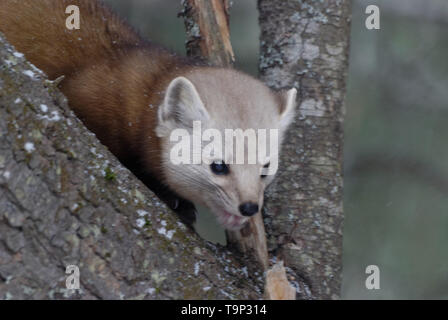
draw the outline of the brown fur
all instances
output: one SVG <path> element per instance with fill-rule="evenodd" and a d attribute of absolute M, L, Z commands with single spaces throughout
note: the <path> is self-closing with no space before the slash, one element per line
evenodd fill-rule
<path fill-rule="evenodd" d="M 198 66 L 159 47 L 145 41 L 123 21 L 96 0 L 0 0 L 0 31 L 4 33 L 9 41 L 34 64 L 54 79 L 64 75 L 61 87 L 75 113 L 119 159 L 162 198 L 191 222 L 194 216 L 194 208 L 189 201 L 175 201 L 171 189 L 186 199 L 205 205 L 215 213 L 222 224 L 228 228 L 239 228 L 248 218 L 241 216 L 239 204 L 250 202 L 262 207 L 264 190 L 273 177 L 263 179 L 260 175 L 261 163 L 231 166 L 230 174 L 223 176 L 213 174 L 208 164 L 174 166 L 170 157 L 171 143 L 168 133 L 175 129 L 188 127 L 192 121 L 201 120 L 205 127 L 214 127 L 222 132 L 227 128 L 280 129 L 280 142 L 294 115 L 296 89 L 277 95 L 258 80 L 234 70 Z M 76 5 L 80 8 L 81 30 L 67 30 L 66 25 L 67 16 L 65 12 L 67 5 Z M 226 154 L 224 160 L 229 163 L 226 158 L 234 155 Z M 275 153 L 270 162 L 278 158 Z"/>
<path fill-rule="evenodd" d="M 77 115 L 122 162 L 133 169 L 137 169 L 143 159 L 140 159 L 142 143 L 149 134 L 152 138 L 147 146 L 151 151 L 146 155 L 154 159 L 144 159 L 151 164 L 150 173 L 160 179 L 160 152 L 159 139 L 155 138 L 152 130 L 155 126 L 157 108 L 163 96 L 159 94 L 176 75 L 192 67 L 188 62 L 159 47 L 145 41 L 126 23 L 99 2 L 90 0 L 0 0 L 0 31 L 4 33 L 8 40 L 34 64 L 41 69 L 52 79 L 65 75 L 61 89 L 68 99 L 71 107 Z M 76 5 L 80 7 L 81 23 L 81 30 L 68 30 L 65 25 L 68 16 L 65 12 L 67 5 Z"/>

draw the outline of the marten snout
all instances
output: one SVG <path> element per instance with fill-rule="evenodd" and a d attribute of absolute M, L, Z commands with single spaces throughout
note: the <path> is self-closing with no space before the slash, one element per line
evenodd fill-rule
<path fill-rule="evenodd" d="M 258 204 L 251 202 L 245 202 L 239 206 L 239 210 L 242 215 L 248 217 L 255 215 L 259 210 L 259 208 Z"/>

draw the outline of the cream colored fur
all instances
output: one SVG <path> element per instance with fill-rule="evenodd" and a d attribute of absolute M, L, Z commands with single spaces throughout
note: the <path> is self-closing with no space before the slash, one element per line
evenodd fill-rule
<path fill-rule="evenodd" d="M 274 177 L 260 178 L 260 170 L 265 163 L 251 164 L 229 164 L 234 157 L 233 153 L 225 154 L 223 161 L 228 164 L 230 171 L 228 175 L 215 175 L 207 163 L 174 165 L 170 160 L 170 151 L 173 144 L 169 139 L 169 133 L 175 129 L 182 128 L 191 131 L 193 120 L 201 120 L 202 130 L 213 128 L 220 130 L 224 136 L 224 129 L 278 129 L 280 143 L 283 139 L 284 134 L 293 119 L 296 102 L 296 89 L 292 89 L 285 93 L 276 93 L 254 78 L 233 70 L 225 69 L 205 69 L 201 68 L 173 80 L 167 88 L 164 101 L 159 110 L 157 133 L 162 140 L 162 166 L 168 185 L 180 195 L 197 203 L 205 206 L 215 213 L 219 221 L 227 228 L 236 229 L 242 226 L 248 219 L 240 214 L 238 207 L 242 202 L 256 202 L 262 209 L 264 190 Z M 235 223 L 235 219 L 242 223 Z M 247 155 L 247 144 L 245 150 Z"/>

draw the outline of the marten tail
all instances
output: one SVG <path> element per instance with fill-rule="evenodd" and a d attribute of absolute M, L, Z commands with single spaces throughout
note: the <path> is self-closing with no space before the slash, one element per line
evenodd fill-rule
<path fill-rule="evenodd" d="M 26 58 L 42 69 L 52 79 L 62 75 L 69 75 L 75 71 L 82 69 L 87 63 L 91 64 L 94 60 L 107 58 L 117 58 L 131 47 L 139 46 L 143 42 L 137 33 L 126 23 L 113 13 L 104 5 L 96 1 L 86 0 L 0 0 L 0 31 L 6 34 L 9 41 L 14 44 L 18 51 L 26 53 Z M 70 15 L 66 13 L 66 8 L 70 5 L 77 5 L 80 10 L 80 29 L 69 30 L 66 26 L 66 22 Z"/>

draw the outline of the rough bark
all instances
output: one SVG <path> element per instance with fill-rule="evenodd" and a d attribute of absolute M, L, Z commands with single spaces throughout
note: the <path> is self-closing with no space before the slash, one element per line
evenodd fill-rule
<path fill-rule="evenodd" d="M 229 19 L 228 12 L 229 8 L 229 4 L 228 0 L 182 0 L 183 10 L 180 15 L 184 17 L 187 34 L 187 38 L 186 47 L 188 56 L 210 62 L 212 65 L 229 67 L 233 65 L 234 59 L 234 55 L 230 40 Z"/>
<path fill-rule="evenodd" d="M 267 192 L 265 216 L 268 238 L 269 252 L 286 261 L 285 265 L 296 273 L 301 298 L 306 299 L 340 298 L 342 255 L 343 200 L 342 161 L 344 98 L 347 73 L 350 29 L 350 0 L 311 1 L 279 0 L 259 0 L 261 35 L 261 53 L 259 65 L 261 78 L 271 87 L 278 89 L 296 87 L 298 91 L 298 110 L 295 122 L 286 138 L 282 151 L 279 176 Z"/>
<path fill-rule="evenodd" d="M 229 19 L 229 4 L 227 0 L 183 0 L 183 11 L 181 14 L 184 18 L 188 40 L 186 45 L 187 47 L 187 53 L 190 57 L 197 58 L 208 61 L 211 65 L 222 67 L 233 67 L 234 55 L 230 40 Z M 266 235 L 261 215 L 257 215 L 251 218 L 247 225 L 240 231 L 227 231 L 226 234 L 230 246 L 246 254 L 252 254 L 261 267 L 266 270 L 269 264 L 268 257 Z"/>
<path fill-rule="evenodd" d="M 261 275 L 245 267 L 251 262 L 242 263 L 225 249 L 209 244 L 185 227 L 172 212 L 125 168 L 116 159 L 82 124 L 68 108 L 65 99 L 52 82 L 47 81 L 45 75 L 31 65 L 0 36 L 0 299 L 46 299 L 50 298 L 91 299 L 197 299 L 260 298 L 262 293 Z M 66 266 L 74 264 L 80 267 L 81 290 L 66 290 Z"/>

